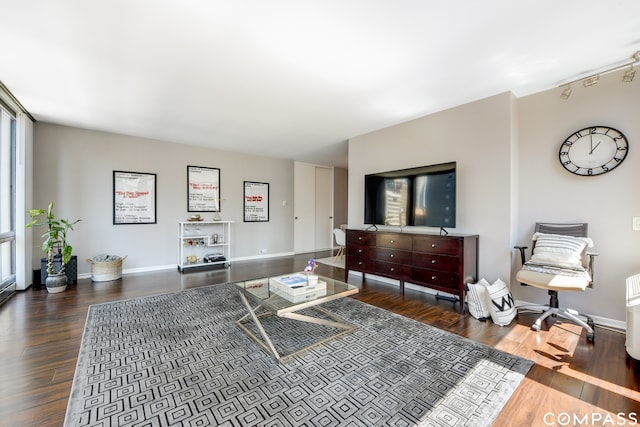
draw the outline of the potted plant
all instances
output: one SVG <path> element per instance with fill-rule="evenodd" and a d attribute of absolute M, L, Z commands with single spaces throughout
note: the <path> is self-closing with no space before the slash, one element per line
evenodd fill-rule
<path fill-rule="evenodd" d="M 65 219 L 56 219 L 53 210 L 53 202 L 50 202 L 47 210 L 39 209 L 32 209 L 27 211 L 32 220 L 25 226 L 28 228 L 39 226 L 45 226 L 46 230 L 42 235 L 43 240 L 42 249 L 46 255 L 47 263 L 47 277 L 46 282 L 47 290 L 52 293 L 62 292 L 66 289 L 67 281 L 65 271 L 66 264 L 71 260 L 73 248 L 67 239 L 68 231 L 73 230 L 73 226 L 80 221 L 79 219 L 72 222 Z M 57 272 L 55 269 L 55 261 L 57 257 L 60 261 L 60 268 Z"/>

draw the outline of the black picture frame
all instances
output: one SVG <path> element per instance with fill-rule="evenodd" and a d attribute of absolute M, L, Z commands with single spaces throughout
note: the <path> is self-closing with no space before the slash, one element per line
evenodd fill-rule
<path fill-rule="evenodd" d="M 187 212 L 220 212 L 220 168 L 187 165 Z"/>
<path fill-rule="evenodd" d="M 122 171 L 113 170 L 113 225 L 136 224 L 157 224 L 156 212 L 157 204 L 157 175 L 153 173 Z"/>
<path fill-rule="evenodd" d="M 250 181 L 244 181 L 244 188 L 243 201 L 244 209 L 243 222 L 269 222 L 269 183 Z"/>

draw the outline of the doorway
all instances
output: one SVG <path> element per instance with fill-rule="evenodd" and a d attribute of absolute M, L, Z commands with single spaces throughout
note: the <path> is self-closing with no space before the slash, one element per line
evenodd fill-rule
<path fill-rule="evenodd" d="M 333 212 L 333 168 L 299 162 L 295 162 L 294 167 L 294 253 L 305 253 L 332 248 Z"/>

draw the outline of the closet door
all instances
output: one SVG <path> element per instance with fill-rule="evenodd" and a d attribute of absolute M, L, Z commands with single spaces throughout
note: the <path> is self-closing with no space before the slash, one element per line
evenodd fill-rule
<path fill-rule="evenodd" d="M 294 169 L 294 253 L 301 253 L 314 251 L 315 237 L 315 169 L 314 165 L 299 162 L 295 162 Z"/>
<path fill-rule="evenodd" d="M 333 212 L 333 198 L 332 169 L 324 167 L 320 167 L 316 166 L 315 171 L 315 250 L 324 250 L 332 248 Z"/>
<path fill-rule="evenodd" d="M 332 214 L 333 205 L 332 168 L 299 162 L 294 162 L 294 253 L 304 253 L 331 248 L 333 223 Z"/>

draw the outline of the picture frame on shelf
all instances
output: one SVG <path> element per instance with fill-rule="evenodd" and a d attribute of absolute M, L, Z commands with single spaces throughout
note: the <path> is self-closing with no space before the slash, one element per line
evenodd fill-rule
<path fill-rule="evenodd" d="M 156 179 L 157 175 L 154 173 L 148 173 L 121 171 L 113 170 L 113 225 L 128 224 L 157 224 L 156 215 L 157 200 L 156 191 Z"/>
<path fill-rule="evenodd" d="M 187 212 L 220 212 L 220 169 L 218 168 L 187 165 Z"/>
<path fill-rule="evenodd" d="M 269 183 L 249 181 L 244 181 L 244 197 L 243 201 L 244 205 L 244 213 L 243 222 L 269 222 Z"/>

